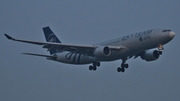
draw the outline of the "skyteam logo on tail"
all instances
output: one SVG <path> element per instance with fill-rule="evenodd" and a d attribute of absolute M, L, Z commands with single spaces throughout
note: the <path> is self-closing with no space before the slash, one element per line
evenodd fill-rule
<path fill-rule="evenodd" d="M 56 42 L 56 38 L 54 34 L 53 33 L 49 35 L 48 38 L 49 42 Z"/>

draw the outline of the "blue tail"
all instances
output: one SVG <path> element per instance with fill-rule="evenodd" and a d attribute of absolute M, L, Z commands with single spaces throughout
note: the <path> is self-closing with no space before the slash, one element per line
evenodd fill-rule
<path fill-rule="evenodd" d="M 44 26 L 43 31 L 47 42 L 61 43 L 61 42 L 52 31 L 49 26 L 45 27 Z M 45 46 L 51 48 L 50 50 L 50 54 L 53 54 L 57 52 L 56 47 L 50 46 Z"/>

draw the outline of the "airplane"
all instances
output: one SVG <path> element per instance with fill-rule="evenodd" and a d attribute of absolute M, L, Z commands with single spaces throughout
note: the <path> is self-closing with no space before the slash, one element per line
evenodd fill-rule
<path fill-rule="evenodd" d="M 128 69 L 129 65 L 125 62 L 129 59 L 133 57 L 135 58 L 139 57 L 144 60 L 149 61 L 153 61 L 158 59 L 163 52 L 163 45 L 167 44 L 169 42 L 175 37 L 175 33 L 169 29 L 161 28 L 156 28 L 148 30 L 135 33 L 114 39 L 95 44 L 91 45 L 85 45 L 65 44 L 61 43 L 61 42 L 53 32 L 50 28 L 49 26 L 42 28 L 46 39 L 46 42 L 33 41 L 28 40 L 16 39 L 6 34 L 4 34 L 7 38 L 7 39 L 15 41 L 44 46 L 41 48 L 46 48 L 50 53 L 50 55 L 37 54 L 33 53 L 23 53 L 21 54 L 31 55 L 35 56 L 46 57 L 46 59 L 64 63 L 71 64 L 81 65 L 86 64 L 93 64 L 89 66 L 89 70 L 92 71 L 96 71 L 97 67 L 99 67 L 101 62 L 104 62 L 118 60 L 122 60 L 121 66 L 117 68 L 118 73 L 119 72 L 124 72 L 127 67 Z"/>

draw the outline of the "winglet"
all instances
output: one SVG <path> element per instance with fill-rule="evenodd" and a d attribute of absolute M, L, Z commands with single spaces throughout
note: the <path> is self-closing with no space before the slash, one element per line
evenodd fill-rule
<path fill-rule="evenodd" d="M 16 40 L 10 36 L 6 34 L 4 34 L 7 38 L 11 40 Z"/>

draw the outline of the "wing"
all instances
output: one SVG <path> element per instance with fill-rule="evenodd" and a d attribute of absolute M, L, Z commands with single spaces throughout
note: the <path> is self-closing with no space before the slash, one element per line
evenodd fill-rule
<path fill-rule="evenodd" d="M 98 45 L 78 45 L 70 44 L 66 44 L 51 42 L 42 42 L 34 41 L 26 40 L 16 39 L 6 34 L 3 34 L 10 40 L 21 42 L 33 44 L 38 45 L 44 46 L 42 47 L 48 49 L 48 51 L 53 50 L 51 49 L 55 49 L 61 52 L 64 51 L 68 51 L 72 52 L 81 53 L 92 55 L 93 55 L 94 50 L 100 46 Z M 115 50 L 119 51 L 117 50 L 121 50 L 127 47 L 121 46 L 108 46 L 111 50 Z"/>

